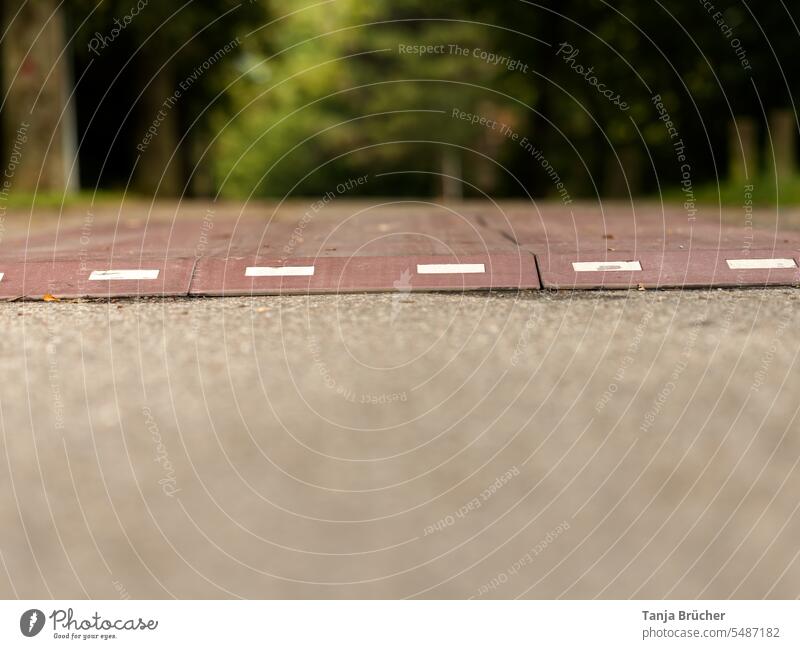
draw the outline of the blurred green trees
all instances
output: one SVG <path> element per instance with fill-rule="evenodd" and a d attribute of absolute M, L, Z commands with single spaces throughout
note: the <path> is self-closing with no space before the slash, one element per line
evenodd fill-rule
<path fill-rule="evenodd" d="M 227 196 L 324 192 L 341 177 L 369 171 L 383 173 L 368 185 L 369 192 L 392 194 L 433 194 L 455 189 L 438 174 L 464 176 L 466 194 L 557 195 L 551 167 L 574 195 L 621 195 L 679 187 L 688 169 L 691 185 L 725 178 L 739 143 L 756 162 L 753 147 L 763 148 L 770 109 L 792 108 L 791 82 L 798 77 L 798 65 L 790 53 L 795 38 L 783 6 L 716 7 L 710 3 L 561 1 L 490 3 L 411 0 L 367 3 L 339 0 L 281 15 L 276 3 L 272 11 L 277 20 L 265 29 L 273 53 L 265 59 L 254 56 L 240 83 L 231 88 L 241 112 L 234 117 L 217 115 L 220 150 L 214 166 Z M 758 141 L 738 143 L 742 133 L 731 135 L 732 120 L 745 114 L 762 126 Z M 504 124 L 517 135 L 451 116 L 455 109 L 484 118 L 483 123 Z M 523 138 L 534 145 L 532 151 L 519 144 Z M 751 178 L 760 173 L 751 163 Z"/>
<path fill-rule="evenodd" d="M 172 3 L 149 0 L 73 0 L 67 6 L 74 58 L 84 184 L 106 186 L 131 186 L 134 191 L 172 195 L 214 192 L 210 166 L 203 159 L 203 152 L 211 138 L 211 111 L 230 109 L 226 87 L 231 80 L 240 55 L 241 37 L 266 20 L 264 5 L 234 0 L 209 0 Z"/>
<path fill-rule="evenodd" d="M 233 89 L 243 109 L 239 116 L 217 115 L 221 150 L 216 166 L 226 194 L 259 193 L 323 193 L 344 176 L 357 176 L 365 171 L 418 172 L 372 179 L 369 192 L 432 194 L 443 181 L 426 175 L 446 169 L 459 176 L 462 149 L 485 149 L 486 133 L 468 122 L 449 117 L 454 107 L 472 113 L 495 114 L 507 101 L 501 94 L 505 86 L 500 70 L 477 59 L 451 53 L 452 44 L 470 50 L 485 44 L 484 28 L 463 18 L 466 4 L 448 1 L 435 7 L 424 1 L 359 3 L 355 0 L 339 0 L 323 9 L 304 10 L 281 19 L 270 26 L 272 55 L 262 62 L 252 57 L 240 84 Z M 519 112 L 518 105 L 504 109 Z"/>
<path fill-rule="evenodd" d="M 794 99 L 800 64 L 792 52 L 799 36 L 789 9 L 783 3 L 741 4 L 583 0 L 514 0 L 503 3 L 407 0 L 241 3 L 230 0 L 198 0 L 181 5 L 150 2 L 109 45 L 91 50 L 92 39 L 106 34 L 131 10 L 134 0 L 76 1 L 71 7 L 84 184 L 128 184 L 147 192 L 215 194 L 232 197 L 320 195 L 348 177 L 371 175 L 359 192 L 394 195 L 468 195 L 573 197 L 681 190 L 715 182 L 732 175 L 740 183 L 766 173 L 792 174 L 795 142 Z M 193 75 L 197 76 L 159 119 L 167 100 Z M 230 52 L 215 54 L 234 41 Z"/>

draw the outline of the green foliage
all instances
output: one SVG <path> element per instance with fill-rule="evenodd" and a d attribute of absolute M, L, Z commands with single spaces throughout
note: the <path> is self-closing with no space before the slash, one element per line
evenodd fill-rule
<path fill-rule="evenodd" d="M 131 69 L 147 75 L 167 61 L 173 83 L 187 75 L 208 55 L 235 37 L 240 39 L 235 53 L 213 67 L 180 103 L 181 131 L 195 150 L 210 149 L 206 155 L 189 157 L 212 172 L 214 189 L 229 197 L 323 194 L 345 178 L 371 174 L 361 191 L 397 195 L 436 194 L 442 169 L 463 173 L 466 194 L 558 196 L 552 168 L 573 197 L 662 191 L 668 194 L 678 185 L 686 162 L 697 191 L 728 171 L 728 126 L 734 116 L 750 115 L 763 127 L 772 108 L 791 108 L 800 70 L 791 18 L 783 3 L 718 6 L 680 1 L 514 0 L 507 2 L 394 0 L 285 3 L 200 0 L 181 6 L 151 1 L 114 44 L 115 51 L 133 54 Z M 133 0 L 115 0 L 95 6 L 93 0 L 76 0 L 70 12 L 82 36 L 84 42 L 128 12 Z M 92 58 L 97 69 L 124 59 L 78 53 L 85 67 Z M 678 141 L 685 145 L 685 161 L 675 153 Z M 654 97 L 658 95 L 667 115 L 659 114 Z M 670 131 L 660 117 L 673 123 Z"/>
<path fill-rule="evenodd" d="M 242 52 L 237 40 L 243 38 L 254 27 L 268 22 L 263 4 L 233 0 L 198 0 L 176 3 L 147 0 L 72 0 L 65 5 L 75 64 L 74 78 L 78 82 L 77 93 L 82 182 L 84 186 L 127 187 L 137 155 L 137 146 L 167 99 L 180 91 L 180 98 L 168 112 L 176 125 L 175 129 L 162 128 L 157 137 L 166 141 L 163 150 L 174 154 L 182 166 L 182 175 L 187 178 L 196 166 L 206 164 L 195 152 L 203 149 L 211 136 L 209 129 L 213 110 L 230 110 L 226 88 L 233 79 Z M 265 49 L 263 37 L 258 34 L 247 38 L 250 48 Z M 161 173 L 168 159 L 149 160 L 154 175 Z M 177 140 L 186 133 L 182 143 Z"/>
<path fill-rule="evenodd" d="M 782 178 L 777 183 L 774 176 L 766 174 L 753 179 L 752 206 L 763 207 L 795 205 L 800 205 L 800 174 Z M 706 183 L 699 186 L 695 189 L 696 200 L 699 204 L 710 205 L 719 205 L 731 207 L 743 207 L 745 200 L 743 186 L 739 183 L 724 180 L 719 183 Z M 679 202 L 684 199 L 679 189 L 669 188 L 660 198 L 666 202 Z"/>
<path fill-rule="evenodd" d="M 453 43 L 470 51 L 484 44 L 483 29 L 461 19 L 442 19 L 448 12 L 432 11 L 428 2 L 391 3 L 364 3 L 353 0 L 338 0 L 333 8 L 305 10 L 277 21 L 270 28 L 273 56 L 254 63 L 234 89 L 241 111 L 231 121 L 218 114 L 216 128 L 230 130 L 219 140 L 218 176 L 226 176 L 222 192 L 235 196 L 246 194 L 324 193 L 344 177 L 363 174 L 364 170 L 397 171 L 407 169 L 436 172 L 442 146 L 474 148 L 485 135 L 481 128 L 449 116 L 454 107 L 474 114 L 482 102 L 486 107 L 508 101 L 502 96 L 501 70 L 474 57 L 450 54 Z M 420 193 L 431 193 L 433 180 L 418 175 L 401 181 Z M 368 185 L 371 192 L 398 193 L 396 178 L 383 181 L 375 179 Z M 431 45 L 434 51 L 419 56 L 406 50 Z"/>

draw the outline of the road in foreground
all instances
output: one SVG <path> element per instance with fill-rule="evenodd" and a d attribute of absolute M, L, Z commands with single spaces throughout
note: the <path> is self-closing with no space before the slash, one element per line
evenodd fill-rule
<path fill-rule="evenodd" d="M 0 595 L 24 597 L 582 597 L 796 597 L 800 595 L 800 437 L 798 430 L 800 292 L 790 289 L 726 291 L 532 292 L 497 294 L 405 294 L 0 304 L 4 377 L 0 385 Z"/>

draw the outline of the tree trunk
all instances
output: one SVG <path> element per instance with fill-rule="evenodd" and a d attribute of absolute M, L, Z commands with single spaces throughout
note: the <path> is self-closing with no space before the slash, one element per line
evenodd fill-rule
<path fill-rule="evenodd" d="M 78 178 L 74 109 L 68 98 L 70 93 L 69 54 L 65 51 L 64 18 L 56 0 L 4 0 L 4 28 L 9 27 L 2 42 L 3 72 L 3 90 L 8 93 L 2 111 L 4 149 L 3 156 L 6 190 L 67 192 L 77 188 Z"/>
<path fill-rule="evenodd" d="M 753 118 L 740 116 L 735 118 L 730 124 L 728 137 L 729 143 L 728 149 L 729 153 L 729 176 L 731 181 L 741 184 L 747 182 L 752 182 L 758 173 L 757 154 L 757 127 Z"/>
<path fill-rule="evenodd" d="M 641 192 L 642 182 L 642 172 L 645 167 L 642 152 L 636 144 L 625 144 L 616 149 L 619 161 L 613 156 L 609 156 L 606 174 L 604 178 L 604 194 L 611 197 L 621 198 L 625 197 L 636 196 Z"/>
<path fill-rule="evenodd" d="M 797 128 L 794 113 L 790 110 L 780 109 L 772 112 L 769 119 L 769 131 L 765 146 L 765 158 L 767 167 L 772 175 L 781 179 L 786 179 L 795 174 L 796 166 L 795 149 Z"/>
<path fill-rule="evenodd" d="M 441 166 L 441 187 L 442 199 L 445 201 L 457 201 L 463 198 L 462 170 L 460 152 L 452 147 L 446 146 L 442 149 Z"/>
<path fill-rule="evenodd" d="M 137 113 L 138 133 L 142 139 L 135 144 L 139 158 L 134 175 L 133 187 L 138 192 L 150 195 L 177 196 L 182 192 L 182 167 L 181 152 L 177 151 L 178 143 L 178 105 L 181 99 L 174 96 L 175 89 L 171 71 L 166 67 L 144 80 L 145 86 Z"/>

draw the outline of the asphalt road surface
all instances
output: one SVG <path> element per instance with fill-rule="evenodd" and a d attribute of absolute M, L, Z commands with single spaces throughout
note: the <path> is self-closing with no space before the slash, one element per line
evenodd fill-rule
<path fill-rule="evenodd" d="M 60 302 L 0 304 L 2 378 L 0 388 L 0 596 L 21 598 L 418 597 L 663 598 L 800 597 L 800 376 L 798 372 L 800 293 L 794 289 L 740 290 L 407 294 Z"/>

